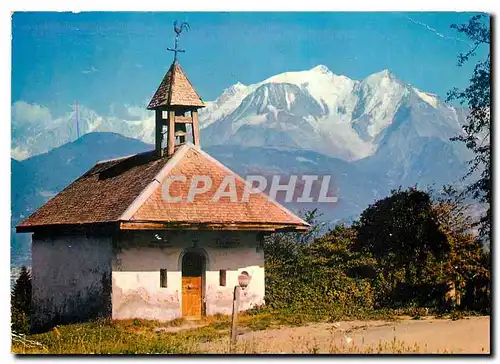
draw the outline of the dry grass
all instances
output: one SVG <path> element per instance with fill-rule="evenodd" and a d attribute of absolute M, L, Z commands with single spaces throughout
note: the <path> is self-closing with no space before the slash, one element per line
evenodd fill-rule
<path fill-rule="evenodd" d="M 101 320 L 93 322 L 56 327 L 45 333 L 32 335 L 12 341 L 12 352 L 18 354 L 148 354 L 178 354 L 195 352 L 198 343 L 223 337 L 213 329 L 207 326 L 202 328 L 182 331 L 175 333 L 156 331 L 155 328 L 181 324 L 178 322 L 168 323 L 143 320 L 110 321 Z M 31 345 L 25 345 L 28 339 Z"/>
<path fill-rule="evenodd" d="M 426 347 L 421 347 L 415 343 L 413 345 L 407 344 L 395 338 L 393 341 L 381 341 L 376 345 L 367 345 L 350 341 L 340 340 L 332 338 L 328 343 L 322 342 L 314 338 L 301 336 L 290 336 L 286 343 L 283 342 L 260 340 L 254 338 L 244 339 L 239 339 L 233 349 L 231 350 L 228 337 L 217 342 L 206 345 L 202 345 L 200 352 L 208 354 L 314 354 L 402 354 L 429 353 Z M 447 353 L 447 351 L 437 352 L 440 353 Z"/>
<path fill-rule="evenodd" d="M 163 322 L 144 320 L 124 320 L 118 321 L 102 320 L 81 324 L 76 324 L 56 327 L 49 332 L 26 336 L 18 335 L 12 338 L 12 352 L 19 354 L 164 354 L 208 353 L 223 354 L 232 352 L 229 347 L 230 317 L 222 315 L 208 316 L 196 322 L 179 319 L 168 322 Z M 362 321 L 364 325 L 342 324 L 348 329 L 342 329 L 339 324 L 325 322 L 314 325 L 323 327 L 323 334 L 310 330 L 306 318 L 282 313 L 275 314 L 265 311 L 256 313 L 248 313 L 240 315 L 238 325 L 239 336 L 233 352 L 240 354 L 273 353 L 308 354 L 382 354 L 427 353 L 427 347 L 400 341 L 394 333 L 393 340 L 382 341 L 377 344 L 365 344 L 363 338 L 357 342 L 351 338 L 351 333 L 357 330 L 358 333 L 369 325 L 394 325 L 394 321 Z M 281 340 L 265 338 L 267 334 L 282 330 L 287 330 L 303 334 L 281 336 Z"/>

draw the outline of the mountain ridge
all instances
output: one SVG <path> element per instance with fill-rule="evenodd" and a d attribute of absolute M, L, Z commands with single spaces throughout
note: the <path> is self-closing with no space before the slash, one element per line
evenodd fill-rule
<path fill-rule="evenodd" d="M 345 76 L 339 76 L 334 74 L 324 66 L 320 65 L 306 71 L 288 72 L 273 76 L 257 84 L 227 88 L 222 97 L 216 100 L 205 110 L 200 111 L 200 123 L 204 126 L 205 138 L 209 145 L 219 145 L 232 142 L 231 138 L 236 135 L 236 143 L 242 143 L 237 134 L 240 127 L 250 127 L 255 135 L 257 129 L 267 133 L 286 134 L 288 141 L 282 140 L 291 147 L 298 145 L 304 149 L 311 150 L 350 161 L 361 159 L 375 154 L 381 141 L 394 122 L 396 114 L 401 108 L 408 107 L 421 116 L 412 118 L 417 122 L 416 131 L 423 136 L 430 134 L 437 138 L 447 139 L 439 134 L 441 124 L 449 129 L 447 134 L 455 135 L 461 133 L 461 126 L 465 121 L 464 113 L 442 102 L 436 97 L 404 83 L 388 70 L 372 74 L 360 81 L 352 80 Z M 438 121 L 435 125 L 425 117 L 430 113 L 434 113 L 433 118 Z M 307 114 L 294 112 L 292 104 L 297 104 L 297 109 Z M 262 146 L 267 146 L 267 139 L 262 135 Z M 218 109 L 225 111 L 220 117 L 217 113 Z M 301 127 L 300 133 L 296 133 L 295 127 Z M 238 92 L 226 92 L 235 88 Z M 255 145 L 255 137 L 252 141 Z"/>
<path fill-rule="evenodd" d="M 207 106 L 200 110 L 200 126 L 204 143 L 208 145 L 222 145 L 229 141 L 242 125 L 248 130 L 277 134 L 261 141 L 262 146 L 271 146 L 277 140 L 283 139 L 281 147 L 297 147 L 318 152 L 350 161 L 364 158 L 374 154 L 385 130 L 390 126 L 404 96 L 410 94 L 436 110 L 441 117 L 450 121 L 448 126 L 456 133 L 461 133 L 460 126 L 464 119 L 464 113 L 443 103 L 434 95 L 420 90 L 403 82 L 387 69 L 370 75 L 361 80 L 355 80 L 343 75 L 337 75 L 322 64 L 307 70 L 287 72 L 272 76 L 254 84 L 246 85 L 239 82 L 226 88 L 217 99 L 205 102 Z M 48 151 L 53 148 L 75 139 L 76 134 L 75 115 L 73 111 L 56 118 L 52 117 L 49 110 L 37 105 L 31 105 L 17 101 L 12 108 L 12 154 L 14 158 L 21 159 Z M 112 115 L 101 115 L 80 104 L 79 121 L 81 134 L 92 132 L 114 132 L 150 143 L 154 140 L 154 114 L 144 108 L 125 105 L 114 109 Z M 31 109 L 44 120 L 26 120 L 20 106 Z M 222 128 L 224 139 L 218 136 Z M 252 145 L 259 145 L 255 137 Z M 455 126 L 451 121 L 456 118 Z M 301 127 L 305 130 L 297 132 Z"/>

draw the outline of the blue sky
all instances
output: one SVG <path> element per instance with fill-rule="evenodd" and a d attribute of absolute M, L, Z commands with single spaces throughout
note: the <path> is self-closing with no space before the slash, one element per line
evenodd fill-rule
<path fill-rule="evenodd" d="M 308 69 L 322 63 L 338 74 L 343 74 L 351 78 L 360 79 L 387 68 L 402 80 L 428 92 L 435 93 L 443 97 L 450 88 L 466 86 L 474 64 L 457 67 L 457 55 L 470 47 L 468 40 L 449 27 L 453 23 L 464 23 L 474 14 L 468 13 L 194 13 L 102 12 L 78 13 L 53 13 L 15 13 L 12 18 L 12 102 L 23 101 L 48 107 L 54 116 L 71 110 L 74 100 L 101 113 L 109 113 L 112 105 L 132 105 L 145 107 L 172 61 L 172 53 L 166 50 L 173 45 L 172 23 L 175 19 L 188 21 L 192 29 L 181 36 L 180 46 L 188 51 L 179 56 L 181 65 L 204 100 L 213 100 L 227 87 L 239 81 L 245 84 L 255 83 L 275 74 L 290 71 Z"/>

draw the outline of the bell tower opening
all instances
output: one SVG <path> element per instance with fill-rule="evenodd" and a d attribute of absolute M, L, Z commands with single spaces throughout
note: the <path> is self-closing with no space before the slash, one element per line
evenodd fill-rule
<path fill-rule="evenodd" d="M 205 107 L 205 105 L 182 69 L 177 60 L 177 53 L 185 51 L 178 48 L 178 39 L 183 30 L 189 30 L 187 23 L 183 23 L 179 26 L 174 22 L 175 40 L 175 47 L 167 49 L 174 52 L 174 61 L 159 86 L 147 108 L 155 111 L 155 149 L 158 156 L 163 156 L 164 152 L 163 145 L 164 135 L 167 134 L 167 155 L 170 156 L 174 154 L 176 146 L 186 143 L 190 130 L 191 141 L 195 146 L 200 147 L 200 142 L 198 120 L 198 109 Z M 166 126 L 166 132 L 163 130 Z"/>

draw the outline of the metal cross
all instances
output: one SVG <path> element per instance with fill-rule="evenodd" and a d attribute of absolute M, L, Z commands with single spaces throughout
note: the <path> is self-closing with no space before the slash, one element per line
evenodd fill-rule
<path fill-rule="evenodd" d="M 174 63 L 176 62 L 177 58 L 177 53 L 181 53 L 185 52 L 185 50 L 179 49 L 178 46 L 178 41 L 179 37 L 183 30 L 184 30 L 188 31 L 190 27 L 188 23 L 186 22 L 182 22 L 178 27 L 177 24 L 178 24 L 177 19 L 174 23 L 174 31 L 176 34 L 175 39 L 174 48 L 167 48 L 167 50 L 174 52 Z"/>

